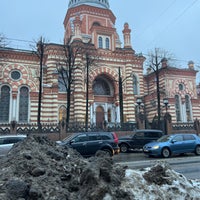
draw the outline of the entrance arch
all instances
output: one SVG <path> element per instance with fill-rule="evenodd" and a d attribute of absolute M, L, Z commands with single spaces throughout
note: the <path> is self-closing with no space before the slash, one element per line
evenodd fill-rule
<path fill-rule="evenodd" d="M 98 106 L 96 109 L 96 126 L 100 128 L 103 128 L 104 116 L 104 110 L 102 106 Z"/>

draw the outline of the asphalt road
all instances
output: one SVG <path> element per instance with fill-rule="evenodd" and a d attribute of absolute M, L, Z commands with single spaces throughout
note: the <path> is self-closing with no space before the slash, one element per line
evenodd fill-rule
<path fill-rule="evenodd" d="M 132 169 L 140 169 L 153 166 L 156 162 L 167 162 L 171 167 L 173 169 L 177 172 L 178 172 L 182 174 L 189 179 L 200 179 L 200 156 L 196 156 L 193 154 L 188 154 L 181 156 L 174 156 L 170 158 L 165 159 L 163 158 L 150 158 L 139 151 L 138 152 L 126 153 L 120 153 L 119 155 L 115 155 L 113 158 L 116 163 L 127 166 Z"/>

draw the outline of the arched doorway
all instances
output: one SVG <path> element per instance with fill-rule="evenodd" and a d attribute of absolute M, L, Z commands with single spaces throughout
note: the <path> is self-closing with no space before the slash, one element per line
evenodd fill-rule
<path fill-rule="evenodd" d="M 102 106 L 98 106 L 96 109 L 96 126 L 100 128 L 103 128 L 104 116 L 104 110 Z"/>

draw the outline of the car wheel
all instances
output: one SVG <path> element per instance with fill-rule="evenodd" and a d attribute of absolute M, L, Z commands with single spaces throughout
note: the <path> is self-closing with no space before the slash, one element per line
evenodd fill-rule
<path fill-rule="evenodd" d="M 195 153 L 196 155 L 200 155 L 200 146 L 197 146 L 195 149 Z"/>
<path fill-rule="evenodd" d="M 103 149 L 104 152 L 106 156 L 110 156 L 109 157 L 113 156 L 113 154 L 111 150 L 109 149 Z"/>
<path fill-rule="evenodd" d="M 162 157 L 167 158 L 169 158 L 171 153 L 170 154 L 170 150 L 167 148 L 163 148 L 162 151 L 161 155 L 162 153 Z"/>
<path fill-rule="evenodd" d="M 128 145 L 124 144 L 121 144 L 120 147 L 120 152 L 124 153 L 128 152 Z"/>

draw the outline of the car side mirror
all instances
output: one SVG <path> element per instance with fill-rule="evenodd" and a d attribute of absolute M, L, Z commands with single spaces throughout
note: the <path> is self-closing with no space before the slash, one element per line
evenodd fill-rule
<path fill-rule="evenodd" d="M 176 143 L 177 141 L 173 139 L 171 142 L 172 143 Z"/>
<path fill-rule="evenodd" d="M 74 140 L 70 140 L 69 144 L 70 142 L 70 145 L 74 143 L 76 141 Z"/>

